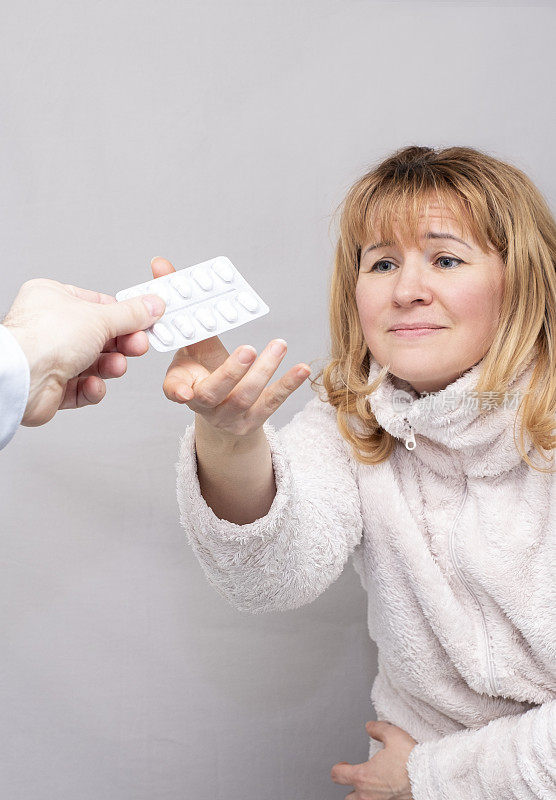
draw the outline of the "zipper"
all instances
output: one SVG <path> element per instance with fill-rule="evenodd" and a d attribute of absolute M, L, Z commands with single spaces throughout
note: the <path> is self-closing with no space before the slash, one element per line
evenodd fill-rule
<path fill-rule="evenodd" d="M 416 446 L 415 436 L 413 428 L 406 417 L 404 417 L 404 420 L 407 424 L 408 429 L 409 427 L 409 432 L 407 436 L 404 436 L 405 447 L 409 450 L 414 450 Z"/>
<path fill-rule="evenodd" d="M 491 693 L 494 696 L 499 694 L 495 676 L 495 672 L 486 618 L 484 611 L 478 598 L 472 587 L 466 579 L 457 560 L 455 552 L 455 531 L 457 522 L 462 512 L 468 493 L 467 479 L 466 478 L 465 490 L 465 494 L 462 502 L 451 529 L 449 540 L 449 548 L 454 568 L 460 580 L 473 598 L 481 614 L 482 625 L 487 659 L 488 676 Z"/>

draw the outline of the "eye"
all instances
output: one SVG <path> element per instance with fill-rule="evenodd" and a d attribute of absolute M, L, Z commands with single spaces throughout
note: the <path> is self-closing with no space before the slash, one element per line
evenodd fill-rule
<path fill-rule="evenodd" d="M 458 262 L 458 265 L 462 263 L 463 263 L 463 261 L 454 257 L 440 256 L 438 258 L 435 263 L 439 261 L 444 261 Z"/>
<path fill-rule="evenodd" d="M 452 257 L 444 256 L 439 256 L 434 263 L 441 262 L 457 262 L 457 265 L 464 263 L 463 260 Z M 386 270 L 376 269 L 379 265 L 384 264 L 392 264 L 393 262 L 386 260 L 380 260 L 373 265 L 369 271 L 371 272 L 375 271 L 380 273 L 381 272 L 388 272 L 392 270 Z M 443 270 L 446 271 L 446 269 L 451 269 L 454 267 L 443 267 Z"/>

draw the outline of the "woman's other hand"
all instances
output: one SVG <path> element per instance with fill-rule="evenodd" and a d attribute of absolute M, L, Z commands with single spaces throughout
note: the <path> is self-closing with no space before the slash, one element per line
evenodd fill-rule
<path fill-rule="evenodd" d="M 384 748 L 376 753 L 368 762 L 352 765 L 344 761 L 336 763 L 331 771 L 331 780 L 342 785 L 352 785 L 355 790 L 346 796 L 346 800 L 408 800 L 413 800 L 407 769 L 407 762 L 411 751 L 417 743 L 408 733 L 401 728 L 385 721 L 371 721 L 366 723 L 366 730 L 370 737 L 384 742 Z"/>

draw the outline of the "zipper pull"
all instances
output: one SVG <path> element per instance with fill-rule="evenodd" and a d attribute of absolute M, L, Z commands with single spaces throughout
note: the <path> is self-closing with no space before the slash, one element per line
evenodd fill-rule
<path fill-rule="evenodd" d="M 414 432 L 412 426 L 408 423 L 410 433 L 408 437 L 405 437 L 405 447 L 409 450 L 414 450 L 416 446 L 416 442 Z"/>

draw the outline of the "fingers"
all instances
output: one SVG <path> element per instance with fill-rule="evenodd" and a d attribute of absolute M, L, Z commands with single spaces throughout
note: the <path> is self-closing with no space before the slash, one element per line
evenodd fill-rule
<path fill-rule="evenodd" d="M 101 401 L 106 393 L 106 387 L 104 383 L 100 378 L 93 376 L 81 376 L 71 380 L 67 383 L 64 396 L 59 406 L 59 409 L 71 409 L 84 407 L 85 405 L 97 404 Z"/>
<path fill-rule="evenodd" d="M 310 368 L 304 364 L 298 364 L 279 379 L 264 389 L 259 399 L 251 408 L 246 416 L 246 420 L 250 427 L 260 427 L 276 410 L 304 381 L 310 373 Z"/>
<path fill-rule="evenodd" d="M 168 371 L 164 386 L 165 395 L 176 402 L 186 402 L 189 408 L 203 415 L 210 423 L 223 430 L 240 435 L 262 426 L 264 422 L 310 374 L 310 368 L 304 364 L 298 364 L 287 372 L 284 376 L 267 387 L 267 383 L 283 359 L 287 349 L 287 343 L 278 338 L 270 342 L 257 359 L 255 349 L 247 345 L 239 347 L 217 368 L 211 373 L 206 370 L 188 354 L 189 348 L 183 348 L 181 354 L 176 356 Z"/>
<path fill-rule="evenodd" d="M 146 333 L 143 331 L 138 331 L 133 333 L 120 336 L 118 336 L 115 342 L 115 349 L 125 356 L 134 357 L 140 356 L 146 353 L 149 348 L 149 342 Z"/>
<path fill-rule="evenodd" d="M 162 316 L 165 310 L 165 303 L 161 298 L 153 294 L 132 298 L 113 304 L 109 304 L 104 307 L 104 316 L 107 327 L 107 340 L 113 338 L 143 330 L 149 327 Z"/>
<path fill-rule="evenodd" d="M 246 374 L 256 358 L 256 350 L 250 346 L 243 346 L 236 349 L 226 361 L 194 386 L 193 383 L 188 387 L 190 391 L 194 389 L 195 403 L 208 408 L 213 408 L 223 403 L 238 383 Z M 250 402 L 245 394 L 245 402 Z M 190 395 L 193 397 L 193 390 Z"/>
<path fill-rule="evenodd" d="M 174 272 L 175 272 L 175 268 L 173 266 L 170 261 L 162 257 L 154 257 L 151 261 L 151 267 L 154 279 Z"/>
<path fill-rule="evenodd" d="M 218 336 L 214 336 L 203 340 L 193 345 L 188 345 L 186 349 L 189 356 L 193 358 L 211 373 L 224 363 L 230 354 Z"/>
<path fill-rule="evenodd" d="M 223 414 L 230 410 L 243 413 L 243 421 L 251 428 L 260 427 L 263 423 L 301 384 L 310 373 L 310 369 L 305 364 L 298 364 L 278 380 L 269 386 L 267 384 L 286 354 L 288 344 L 283 340 L 277 339 L 270 342 L 253 365 L 247 369 L 246 374 L 222 404 L 219 413 Z"/>
<path fill-rule="evenodd" d="M 79 377 L 95 376 L 104 379 L 118 378 L 124 375 L 127 370 L 127 359 L 118 351 L 113 353 L 106 353 L 100 354 L 99 358 L 88 368 L 81 373 Z"/>
<path fill-rule="evenodd" d="M 393 726 L 386 721 L 379 721 L 373 720 L 367 722 L 365 726 L 366 731 L 371 738 L 378 740 L 384 743 L 393 735 Z"/>
<path fill-rule="evenodd" d="M 247 346 L 239 348 L 234 354 L 234 359 L 230 359 L 209 377 L 196 392 L 196 396 L 203 404 L 211 406 L 222 403 L 227 409 L 232 408 L 243 411 L 252 406 L 257 399 L 283 359 L 287 350 L 287 343 L 281 339 L 276 339 L 269 343 L 255 363 L 256 350 Z M 242 363 L 241 359 L 244 353 L 248 363 Z M 241 378 L 241 385 L 237 385 Z M 213 395 L 216 402 L 212 402 Z"/>
<path fill-rule="evenodd" d="M 184 385 L 191 389 L 195 384 L 204 379 L 224 363 L 229 358 L 229 354 L 219 338 L 215 336 L 186 347 L 177 350 L 167 371 L 163 388 L 167 398 L 181 403 L 190 396 L 187 392 L 185 396 L 175 394 L 180 386 L 183 390 Z"/>
<path fill-rule="evenodd" d="M 117 302 L 115 297 L 109 295 L 68 284 L 63 284 L 67 291 L 80 299 L 82 299 L 91 302 L 108 305 L 109 304 L 113 304 Z"/>
<path fill-rule="evenodd" d="M 331 768 L 330 776 L 333 781 L 341 785 L 354 785 L 356 778 L 356 767 L 359 765 L 352 765 L 346 762 L 339 762 Z"/>
<path fill-rule="evenodd" d="M 102 400 L 106 393 L 106 386 L 102 380 L 92 376 L 79 377 L 77 381 L 76 404 L 77 408 L 92 404 L 98 404 Z"/>
<path fill-rule="evenodd" d="M 163 385 L 163 390 L 166 397 L 173 402 L 183 403 L 193 398 L 194 394 L 193 387 L 195 383 L 195 376 L 185 366 L 168 374 Z"/>
<path fill-rule="evenodd" d="M 189 355 L 188 348 L 186 347 L 178 350 L 175 354 L 173 360 L 168 368 L 163 386 L 163 391 L 167 398 L 175 402 L 182 403 L 194 395 L 192 389 L 197 382 L 202 380 L 210 374 L 208 370 Z"/>
<path fill-rule="evenodd" d="M 139 330 L 132 333 L 119 335 L 116 340 L 112 339 L 105 348 L 105 352 L 116 350 L 126 356 L 135 357 L 143 355 L 148 351 L 149 347 L 148 339 L 143 330 Z M 157 278 L 175 271 L 174 267 L 168 260 L 161 257 L 156 257 L 151 260 L 151 265 L 154 277 Z"/>

